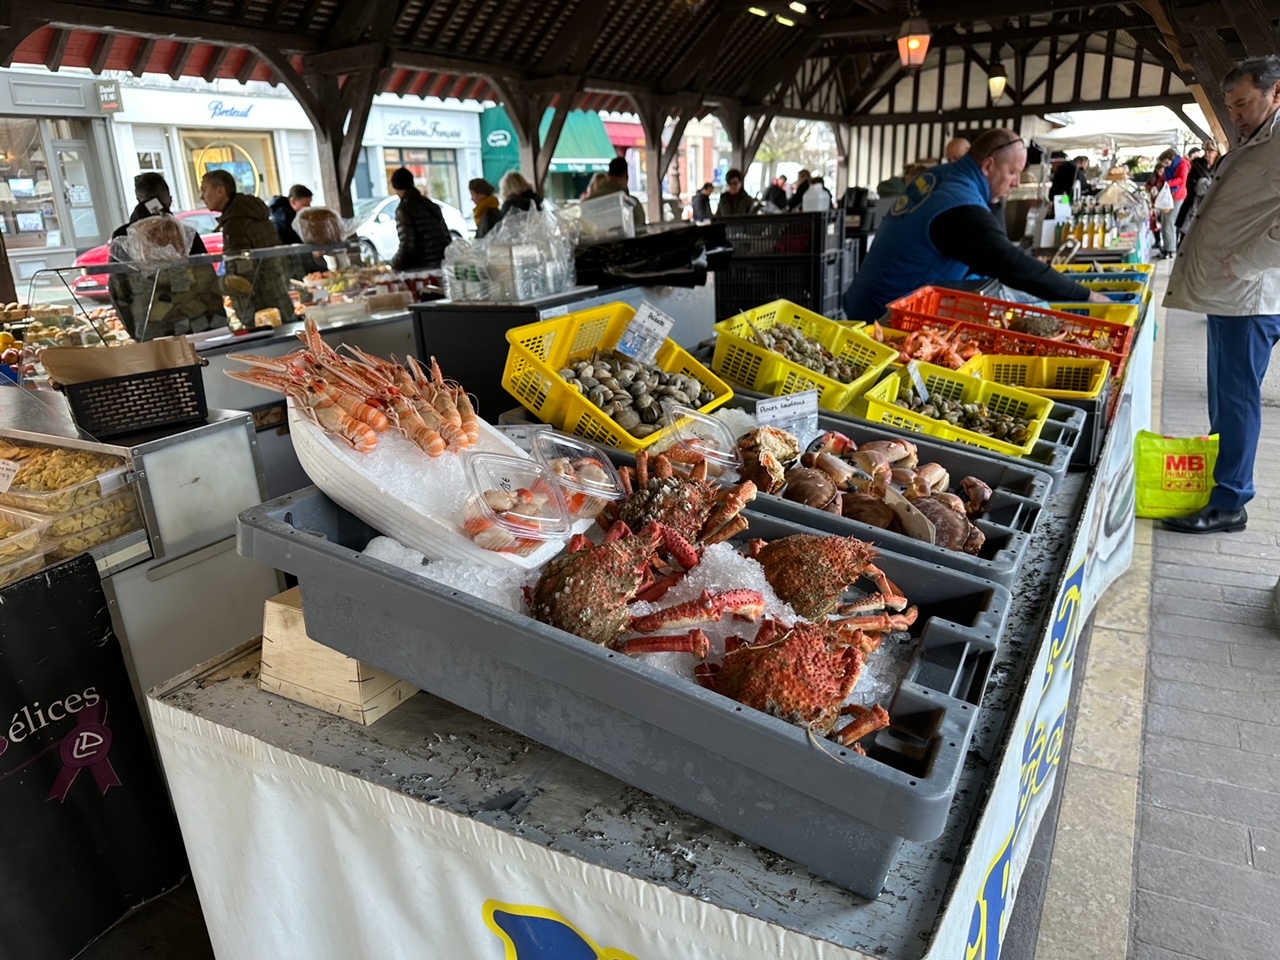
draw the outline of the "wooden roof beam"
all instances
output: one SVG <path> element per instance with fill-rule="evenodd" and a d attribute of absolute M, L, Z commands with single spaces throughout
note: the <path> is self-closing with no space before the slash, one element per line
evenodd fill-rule
<path fill-rule="evenodd" d="M 54 28 L 52 38 L 45 56 L 45 67 L 52 72 L 57 72 L 60 68 L 64 59 L 71 36 L 72 30 Z"/>
<path fill-rule="evenodd" d="M 318 47 L 314 39 L 304 34 L 242 26 L 210 20 L 197 20 L 132 10 L 121 7 L 93 6 L 60 0 L 41 0 L 39 7 L 41 18 L 61 27 L 114 31 L 153 40 L 169 40 L 205 42 L 243 47 L 269 46 L 288 51 L 304 53 L 317 51 Z"/>
<path fill-rule="evenodd" d="M 946 26 L 981 21 L 1003 20 L 1028 14 L 1028 0 L 989 0 L 989 2 L 973 2 L 922 11 L 932 27 Z M 849 37 L 873 37 L 896 34 L 903 20 L 902 14 L 892 13 L 884 15 L 831 20 L 820 23 L 815 29 L 815 34 L 822 39 Z M 1121 5 L 1127 0 L 1036 0 L 1034 14 L 1040 14 Z"/>

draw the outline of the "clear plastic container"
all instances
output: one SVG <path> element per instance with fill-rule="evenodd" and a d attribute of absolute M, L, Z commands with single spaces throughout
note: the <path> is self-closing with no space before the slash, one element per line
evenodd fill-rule
<path fill-rule="evenodd" d="M 490 453 L 473 453 L 466 457 L 466 470 L 470 492 L 465 509 L 464 533 L 484 549 L 525 556 L 546 542 L 565 539 L 571 532 L 571 519 L 558 482 L 550 469 L 533 459 Z"/>
<path fill-rule="evenodd" d="M 125 481 L 126 469 L 117 458 L 80 451 L 60 449 L 46 452 L 25 463 L 7 492 L 0 495 L 0 505 L 43 515 L 67 513 L 116 493 Z"/>
<path fill-rule="evenodd" d="M 708 462 L 707 478 L 726 483 L 735 483 L 741 474 L 742 463 L 735 439 L 723 422 L 716 418 L 679 404 L 663 402 L 664 422 L 673 428 L 675 443 L 665 452 L 678 472 L 687 474 L 700 456 Z"/>
<path fill-rule="evenodd" d="M 35 554 L 17 559 L 0 561 L 0 587 L 12 582 L 37 572 L 44 567 L 46 560 L 45 552 L 41 550 Z"/>
<path fill-rule="evenodd" d="M 531 439 L 533 454 L 537 461 L 551 472 L 559 484 L 572 520 L 595 518 L 609 502 L 621 500 L 625 495 L 620 477 L 614 465 L 599 448 L 579 438 L 546 430 L 533 432 Z"/>
<path fill-rule="evenodd" d="M 112 519 L 100 524 L 63 536 L 46 538 L 45 542 L 50 560 L 60 560 L 72 557 L 131 532 L 142 528 L 140 515 L 135 510 L 123 516 Z"/>
<path fill-rule="evenodd" d="M 59 538 L 69 536 L 137 511 L 138 507 L 135 491 L 129 486 L 117 493 L 63 514 L 47 516 L 48 527 L 44 534 L 49 538 Z"/>
<path fill-rule="evenodd" d="M 0 564 L 7 564 L 34 555 L 39 549 L 40 542 L 47 529 L 48 521 L 42 518 L 15 511 L 0 508 Z"/>

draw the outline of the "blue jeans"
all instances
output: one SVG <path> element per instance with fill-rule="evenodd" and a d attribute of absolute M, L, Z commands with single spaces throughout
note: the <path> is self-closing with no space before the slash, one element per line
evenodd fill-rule
<path fill-rule="evenodd" d="M 1211 495 L 1210 505 L 1224 511 L 1239 511 L 1255 495 L 1253 472 L 1262 419 L 1261 387 L 1273 348 L 1280 339 L 1280 315 L 1234 316 L 1209 315 L 1207 331 L 1207 385 L 1210 432 L 1219 434 L 1219 450 L 1215 470 L 1216 486 Z"/>

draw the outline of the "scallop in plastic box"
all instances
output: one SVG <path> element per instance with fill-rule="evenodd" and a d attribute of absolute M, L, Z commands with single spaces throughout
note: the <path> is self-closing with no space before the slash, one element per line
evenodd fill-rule
<path fill-rule="evenodd" d="M 469 538 L 484 549 L 525 556 L 549 541 L 563 540 L 571 534 L 572 523 L 566 503 L 553 473 L 544 465 L 530 459 L 491 453 L 473 453 L 466 457 L 466 473 L 470 492 L 465 507 L 464 531 Z"/>
<path fill-rule="evenodd" d="M 551 472 L 560 486 L 572 520 L 593 519 L 611 502 L 620 500 L 626 495 L 616 467 L 599 448 L 577 437 L 544 430 L 533 434 L 531 439 L 534 457 Z"/>

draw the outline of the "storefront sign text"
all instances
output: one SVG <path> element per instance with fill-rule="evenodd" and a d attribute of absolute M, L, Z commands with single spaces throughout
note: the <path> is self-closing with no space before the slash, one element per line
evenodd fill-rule
<path fill-rule="evenodd" d="M 207 105 L 212 119 L 231 118 L 248 119 L 253 109 L 253 103 L 243 107 L 236 107 L 228 105 L 220 100 L 214 100 Z"/>
<path fill-rule="evenodd" d="M 388 123 L 386 135 L 391 138 L 439 139 L 448 140 L 461 140 L 463 131 L 459 128 L 443 126 L 438 120 L 422 121 L 416 121 L 407 119 Z"/>
<path fill-rule="evenodd" d="M 102 112 L 107 113 L 118 112 L 122 107 L 119 82 L 111 79 L 110 81 L 98 81 L 95 85 L 98 97 L 99 107 Z"/>
<path fill-rule="evenodd" d="M 509 131 L 503 130 L 493 130 L 487 135 L 486 140 L 487 145 L 493 148 L 502 148 L 508 146 L 511 142 L 511 135 Z"/>

